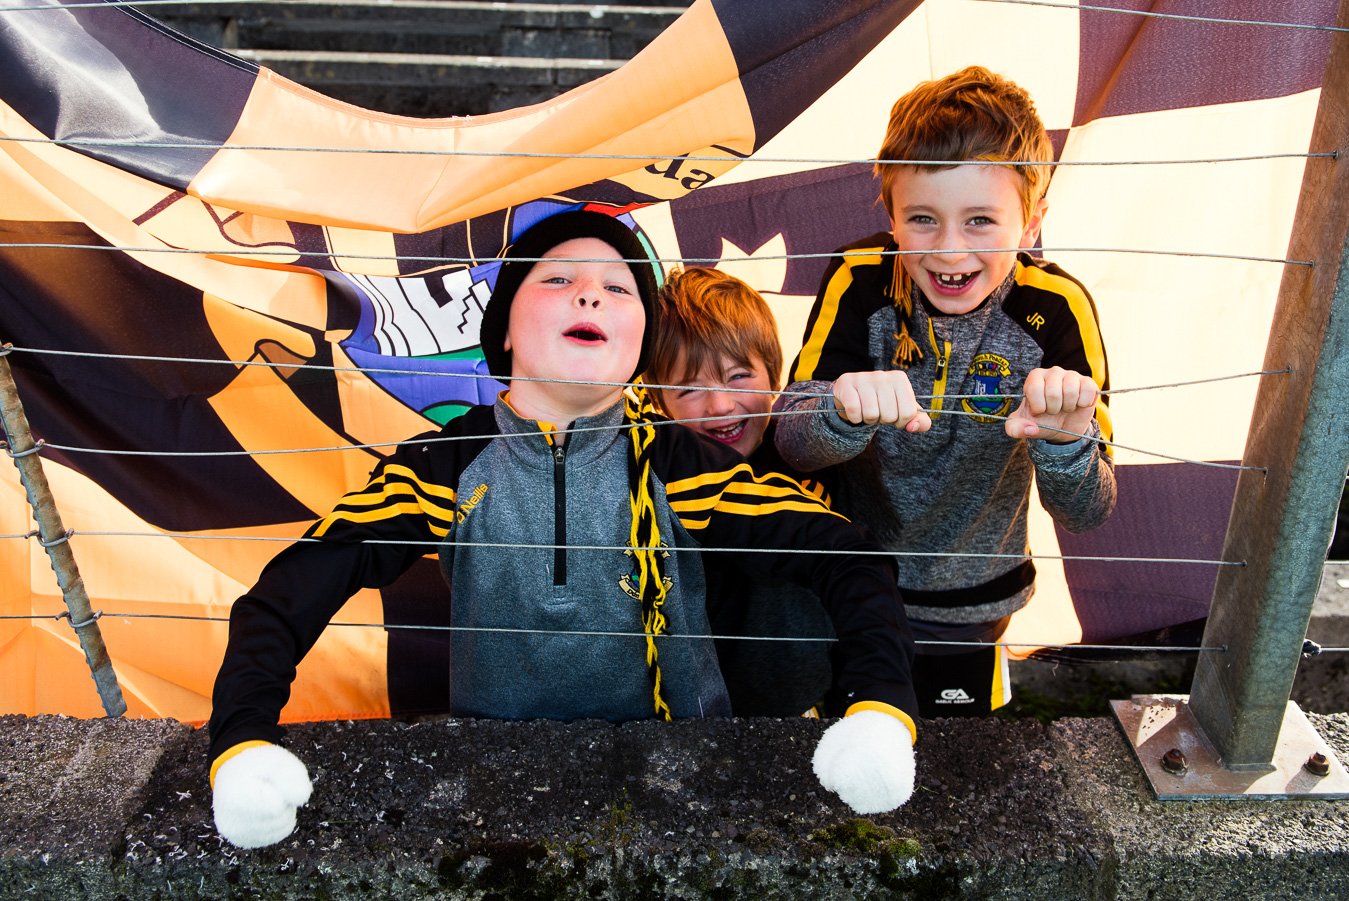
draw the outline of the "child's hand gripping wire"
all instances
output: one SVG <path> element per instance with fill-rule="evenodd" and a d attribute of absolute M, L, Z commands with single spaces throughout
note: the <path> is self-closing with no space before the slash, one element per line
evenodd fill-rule
<path fill-rule="evenodd" d="M 1049 369 L 1035 369 L 1028 373 L 1024 385 L 1022 403 L 1008 418 L 1005 424 L 1006 435 L 1013 438 L 1042 438 L 1053 443 L 1071 443 L 1087 431 L 1094 416 L 1099 393 L 1097 384 L 1088 376 L 1056 366 Z"/>
<path fill-rule="evenodd" d="M 929 415 L 919 406 L 907 375 L 898 370 L 844 373 L 833 384 L 834 406 L 843 419 L 855 425 L 868 424 L 889 424 L 912 433 L 929 431 L 932 424 Z"/>

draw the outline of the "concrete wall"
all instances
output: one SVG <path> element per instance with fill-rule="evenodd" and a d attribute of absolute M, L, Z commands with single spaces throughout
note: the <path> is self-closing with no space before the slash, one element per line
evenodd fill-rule
<path fill-rule="evenodd" d="M 319 723 L 292 728 L 289 745 L 309 765 L 316 789 L 294 835 L 277 847 L 246 853 L 224 845 L 211 826 L 203 733 L 172 722 L 0 717 L 0 898 L 408 898 L 541 899 L 642 898 L 1339 899 L 1349 897 L 1349 801 L 1157 802 L 1113 719 L 948 720 L 926 723 L 918 746 L 919 786 L 911 803 L 894 814 L 859 819 L 818 785 L 810 769 L 810 753 L 825 724 L 806 720 L 687 721 L 675 724 L 521 723 L 482 721 Z M 1311 717 L 1341 759 L 1349 757 L 1349 714 Z"/>

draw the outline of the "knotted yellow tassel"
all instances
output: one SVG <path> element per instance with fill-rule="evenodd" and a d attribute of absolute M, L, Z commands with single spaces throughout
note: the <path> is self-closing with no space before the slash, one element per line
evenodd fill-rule
<path fill-rule="evenodd" d="M 912 315 L 913 307 L 912 284 L 898 257 L 894 257 L 892 275 L 888 291 L 893 304 L 902 314 L 897 316 L 899 330 L 893 334 L 897 344 L 892 364 L 906 369 L 923 356 L 921 348 L 909 333 L 908 323 Z"/>
<path fill-rule="evenodd" d="M 625 415 L 634 426 L 628 429 L 633 447 L 633 464 L 630 468 L 630 501 L 632 514 L 629 539 L 631 553 L 637 563 L 638 577 L 637 593 L 642 609 L 642 619 L 647 648 L 646 659 L 652 680 L 654 709 L 657 715 L 667 721 L 672 720 L 672 713 L 662 694 L 662 680 L 655 637 L 666 632 L 667 624 L 662 608 L 671 584 L 663 571 L 659 527 L 650 488 L 650 447 L 655 437 L 655 427 L 651 421 L 654 409 L 643 387 L 635 386 L 625 394 Z"/>

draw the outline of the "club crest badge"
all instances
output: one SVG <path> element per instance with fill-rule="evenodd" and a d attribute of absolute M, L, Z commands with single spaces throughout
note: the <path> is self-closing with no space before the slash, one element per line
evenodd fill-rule
<path fill-rule="evenodd" d="M 634 560 L 632 570 L 619 579 L 619 585 L 628 596 L 635 600 L 641 601 L 641 595 L 639 590 L 640 580 L 640 574 L 636 560 Z M 667 576 L 663 576 L 662 580 L 666 593 L 672 588 L 674 582 Z M 670 558 L 670 552 L 663 549 L 659 552 L 662 559 Z M 624 551 L 625 556 L 634 557 L 633 552 L 630 548 Z M 662 548 L 667 547 L 663 539 L 660 544 Z"/>
<path fill-rule="evenodd" d="M 974 357 L 967 373 L 971 378 L 974 394 L 979 396 L 962 399 L 962 407 L 976 422 L 989 423 L 1001 421 L 997 418 L 1006 416 L 1011 408 L 1013 398 L 1003 396 L 1003 381 L 1012 375 L 1010 364 L 1004 357 L 989 353 L 981 353 Z"/>

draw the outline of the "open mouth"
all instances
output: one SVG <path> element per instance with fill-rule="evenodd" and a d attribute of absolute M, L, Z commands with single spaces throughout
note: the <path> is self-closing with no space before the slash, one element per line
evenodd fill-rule
<path fill-rule="evenodd" d="M 565 337 L 582 343 L 589 344 L 604 342 L 607 338 L 603 331 L 592 323 L 580 323 L 569 328 L 563 333 Z"/>
<path fill-rule="evenodd" d="M 937 289 L 944 292 L 957 293 L 964 290 L 977 276 L 978 272 L 962 273 L 945 273 L 931 272 L 931 276 L 934 284 Z"/>
<path fill-rule="evenodd" d="M 747 420 L 742 419 L 732 425 L 719 427 L 706 427 L 705 431 L 709 436 L 720 442 L 727 444 L 732 444 L 744 435 L 747 425 Z"/>

